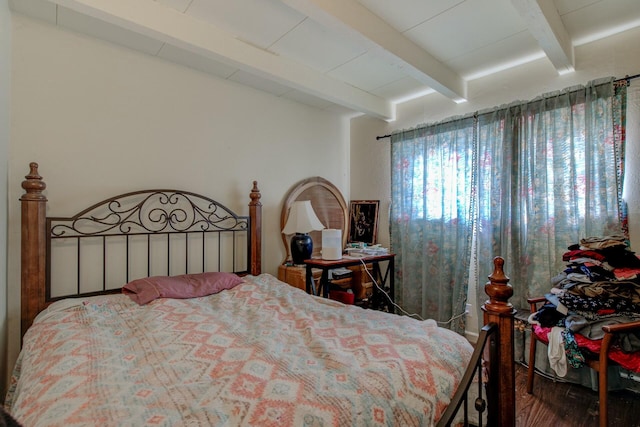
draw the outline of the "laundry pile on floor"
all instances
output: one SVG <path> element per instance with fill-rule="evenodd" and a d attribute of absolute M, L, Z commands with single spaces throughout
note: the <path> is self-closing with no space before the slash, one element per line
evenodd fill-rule
<path fill-rule="evenodd" d="M 579 243 L 571 245 L 563 255 L 563 259 L 567 264 L 566 269 L 552 279 L 552 289 L 545 296 L 548 302 L 538 311 L 530 316 L 529 321 L 536 327 L 548 328 L 549 354 L 550 365 L 559 376 L 566 376 L 566 366 L 579 367 L 584 366 L 584 356 L 580 349 L 591 340 L 600 340 L 604 337 L 603 326 L 630 322 L 640 320 L 640 258 L 631 250 L 624 236 L 615 235 L 602 237 L 592 237 L 581 239 Z M 623 353 L 630 353 L 640 351 L 640 332 L 621 333 L 619 341 L 615 343 L 616 349 Z M 633 361 L 633 365 L 627 368 L 637 371 L 640 367 L 640 353 Z"/>

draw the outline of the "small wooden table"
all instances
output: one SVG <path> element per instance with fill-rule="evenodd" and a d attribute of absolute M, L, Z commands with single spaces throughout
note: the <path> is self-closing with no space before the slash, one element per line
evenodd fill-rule
<path fill-rule="evenodd" d="M 306 267 L 306 292 L 317 296 L 317 291 L 313 279 L 312 268 L 321 269 L 320 285 L 322 288 L 322 294 L 326 299 L 329 295 L 330 282 L 328 276 L 329 270 L 337 268 L 371 264 L 373 267 L 373 276 L 376 280 L 381 288 L 384 289 L 388 282 L 389 288 L 389 295 L 392 301 L 394 301 L 394 264 L 395 254 L 385 254 L 380 255 L 361 257 L 355 257 L 345 256 L 339 260 L 324 260 L 319 258 L 315 258 L 304 260 Z M 388 262 L 387 268 L 383 273 L 380 267 L 380 262 Z M 374 287 L 374 295 L 379 291 Z"/>

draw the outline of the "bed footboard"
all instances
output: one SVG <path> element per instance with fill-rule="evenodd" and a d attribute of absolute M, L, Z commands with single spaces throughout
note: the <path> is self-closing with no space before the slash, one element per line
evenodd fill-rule
<path fill-rule="evenodd" d="M 478 390 L 478 397 L 473 405 L 482 426 L 483 412 L 487 410 L 487 425 L 504 427 L 515 426 L 515 366 L 513 344 L 513 331 L 515 310 L 508 300 L 513 294 L 513 289 L 508 283 L 509 279 L 503 272 L 504 259 L 497 256 L 494 260 L 494 269 L 484 289 L 489 298 L 483 306 L 485 326 L 481 330 L 469 365 L 454 397 L 437 426 L 442 427 L 450 426 L 457 417 L 458 409 L 464 407 L 464 425 L 468 425 L 468 392 L 475 378 L 477 378 Z M 483 387 L 483 377 L 487 378 L 485 387 Z"/>
<path fill-rule="evenodd" d="M 488 382 L 487 387 L 488 409 L 488 426 L 515 426 L 515 367 L 513 342 L 514 338 L 514 316 L 516 311 L 508 300 L 514 294 L 508 278 L 503 271 L 504 259 L 500 257 L 494 257 L 494 272 L 488 277 L 489 281 L 485 286 L 485 291 L 489 298 L 482 307 L 484 314 L 484 324 L 496 323 L 497 327 L 497 333 L 491 335 L 488 347 L 485 348 L 485 360 L 489 361 L 487 368 Z"/>

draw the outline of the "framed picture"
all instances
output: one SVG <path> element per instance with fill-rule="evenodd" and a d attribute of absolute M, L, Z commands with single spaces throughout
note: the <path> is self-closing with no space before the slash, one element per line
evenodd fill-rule
<path fill-rule="evenodd" d="M 350 202 L 350 210 L 348 243 L 362 242 L 371 245 L 375 244 L 377 239 L 379 200 L 355 200 Z"/>

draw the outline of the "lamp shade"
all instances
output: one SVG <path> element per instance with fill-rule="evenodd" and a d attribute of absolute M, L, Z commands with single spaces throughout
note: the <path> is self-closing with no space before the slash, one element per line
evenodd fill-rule
<path fill-rule="evenodd" d="M 306 200 L 307 201 L 295 201 L 291 206 L 286 224 L 282 231 L 284 234 L 301 233 L 308 233 L 314 230 L 321 230 L 325 228 L 314 212 L 310 201 Z"/>

